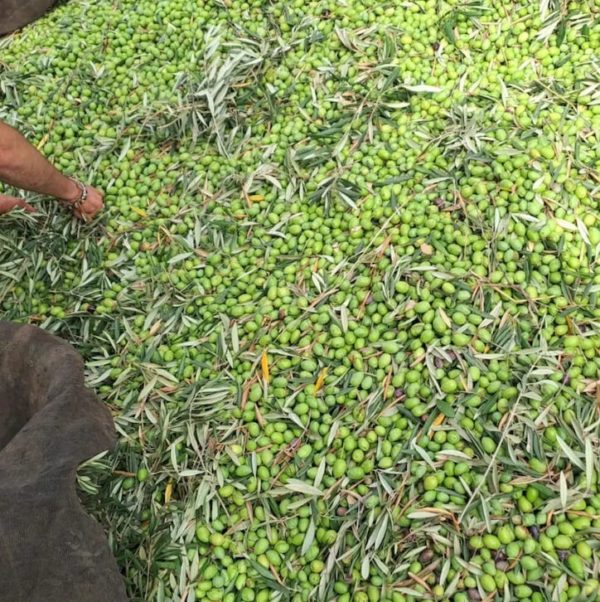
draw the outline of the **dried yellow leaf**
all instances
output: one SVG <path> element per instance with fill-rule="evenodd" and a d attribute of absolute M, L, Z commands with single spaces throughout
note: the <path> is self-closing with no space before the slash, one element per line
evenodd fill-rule
<path fill-rule="evenodd" d="M 321 370 L 321 371 L 319 375 L 315 384 L 315 390 L 318 391 L 322 388 L 323 384 L 328 372 L 328 368 L 326 367 Z"/>
<path fill-rule="evenodd" d="M 268 384 L 270 379 L 269 366 L 268 356 L 266 350 L 263 350 L 261 358 L 261 362 L 262 376 L 265 383 Z"/>

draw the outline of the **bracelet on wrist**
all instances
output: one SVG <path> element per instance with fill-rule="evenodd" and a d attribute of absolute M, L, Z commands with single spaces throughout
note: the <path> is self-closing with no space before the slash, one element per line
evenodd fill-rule
<path fill-rule="evenodd" d="M 87 187 L 81 182 L 75 178 L 69 177 L 70 180 L 79 188 L 80 194 L 75 200 L 71 201 L 65 201 L 65 204 L 73 211 L 80 209 L 85 203 L 88 197 L 88 191 Z"/>

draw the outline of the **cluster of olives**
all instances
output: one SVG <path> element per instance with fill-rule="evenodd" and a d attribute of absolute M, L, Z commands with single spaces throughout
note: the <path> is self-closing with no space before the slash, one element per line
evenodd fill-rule
<path fill-rule="evenodd" d="M 598 598 L 598 431 L 595 408 L 600 364 L 600 265 L 598 52 L 600 39 L 592 1 L 568 2 L 559 14 L 536 3 L 327 1 L 100 1 L 93 4 L 73 0 L 4 43 L 0 57 L 1 116 L 23 129 L 64 172 L 91 179 L 106 192 L 106 211 L 97 224 L 79 230 L 51 207 L 39 226 L 18 216 L 1 236 L 0 271 L 5 275 L 0 296 L 4 318 L 38 323 L 78 344 L 88 362 L 91 383 L 112 408 L 123 439 L 92 508 L 110 531 L 132 598 L 177 600 L 390 602 L 495 600 L 508 596 L 524 602 L 591 600 Z"/>

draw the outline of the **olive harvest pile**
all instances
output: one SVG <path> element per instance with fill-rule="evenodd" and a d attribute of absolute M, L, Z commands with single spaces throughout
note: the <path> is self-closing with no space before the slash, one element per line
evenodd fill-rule
<path fill-rule="evenodd" d="M 80 470 L 79 483 L 87 504 L 106 527 L 133 600 L 406 602 L 420 600 L 558 602 L 600 599 L 600 25 L 599 1 L 405 0 L 72 0 L 26 30 L 0 42 L 0 116 L 23 130 L 61 168 L 104 189 L 108 206 L 97 224 L 82 227 L 47 200 L 38 199 L 39 215 L 11 214 L 0 219 L 0 304 L 3 318 L 34 323 L 71 340 L 87 360 L 88 380 L 113 411 L 121 440 L 117 455 L 94 459 Z"/>

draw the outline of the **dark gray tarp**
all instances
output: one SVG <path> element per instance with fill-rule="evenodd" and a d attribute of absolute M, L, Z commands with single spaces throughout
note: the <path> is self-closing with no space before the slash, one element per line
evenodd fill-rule
<path fill-rule="evenodd" d="M 81 508 L 75 487 L 76 469 L 81 462 L 115 445 L 115 429 L 109 410 L 84 386 L 84 367 L 82 359 L 69 344 L 35 327 L 16 325 L 0 321 L 0 602 L 120 602 L 126 600 L 124 584 L 101 526 Z"/>
<path fill-rule="evenodd" d="M 34 21 L 40 17 L 52 7 L 58 0 L 0 0 L 0 35 L 12 32 Z"/>

